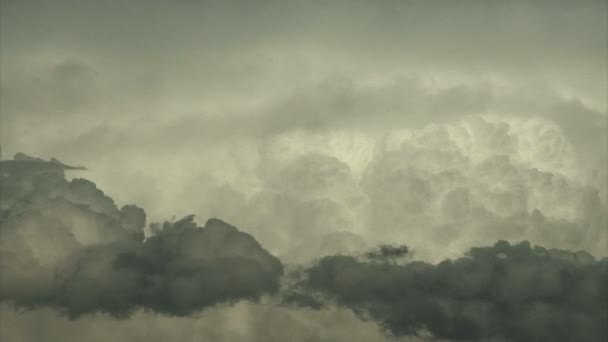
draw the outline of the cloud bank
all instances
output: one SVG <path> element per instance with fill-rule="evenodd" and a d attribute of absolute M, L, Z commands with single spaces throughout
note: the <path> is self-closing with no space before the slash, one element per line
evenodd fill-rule
<path fill-rule="evenodd" d="M 570 341 L 574 340 L 603 341 L 608 334 L 605 323 L 608 318 L 608 259 L 597 260 L 587 252 L 572 252 L 533 246 L 526 242 L 513 245 L 501 240 L 491 247 L 475 247 L 468 252 L 466 257 L 443 261 L 435 265 L 419 262 L 411 262 L 403 265 L 387 262 L 363 262 L 349 256 L 331 256 L 321 259 L 318 264 L 306 270 L 306 279 L 299 284 L 300 290 L 325 295 L 340 305 L 350 308 L 361 315 L 378 321 L 396 335 L 426 335 L 457 341 Z M 300 304 L 292 296 L 287 302 Z"/>
<path fill-rule="evenodd" d="M 197 227 L 191 215 L 175 222 L 154 226 L 156 234 L 144 240 L 145 211 L 137 206 L 127 205 L 118 209 L 112 200 L 91 182 L 83 179 L 65 180 L 63 170 L 54 168 L 55 162 L 37 161 L 24 166 L 21 160 L 2 160 L 0 247 L 2 276 L 0 280 L 0 300 L 27 307 L 46 306 L 54 307 L 72 317 L 98 311 L 118 316 L 127 316 L 137 309 L 143 308 L 172 315 L 187 315 L 193 312 L 219 303 L 234 302 L 240 299 L 258 300 L 263 294 L 277 292 L 283 269 L 281 262 L 263 249 L 253 237 L 220 220 L 211 219 L 202 227 Z M 17 164 L 21 167 L 16 171 L 12 167 Z"/>
<path fill-rule="evenodd" d="M 410 260 L 411 252 L 407 246 L 382 245 L 368 252 L 360 245 L 358 251 L 361 258 L 346 255 L 326 256 L 310 267 L 296 267 L 283 279 L 283 264 L 263 248 L 253 237 L 218 219 L 209 219 L 204 227 L 197 227 L 192 215 L 176 221 L 150 225 L 153 234 L 144 239 L 145 212 L 137 206 L 127 205 L 120 208 L 92 182 L 77 178 L 67 181 L 58 161 L 47 162 L 20 154 L 18 159 L 1 161 L 1 258 L 0 301 L 39 312 L 26 315 L 53 315 L 39 307 L 49 307 L 73 319 L 86 315 L 114 324 L 99 313 L 123 319 L 143 310 L 171 316 L 198 316 L 203 309 L 211 310 L 208 316 L 223 310 L 222 305 L 250 301 L 239 309 L 254 315 L 264 310 L 273 315 L 287 314 L 305 317 L 313 322 L 328 311 L 347 317 L 340 307 L 350 308 L 362 319 L 371 319 L 387 329 L 386 338 L 437 338 L 451 340 L 543 341 L 578 340 L 601 341 L 608 333 L 604 324 L 608 317 L 608 258 L 597 260 L 586 251 L 575 252 L 532 246 L 527 242 L 512 245 L 505 241 L 497 242 L 493 247 L 472 247 L 465 257 L 433 264 Z M 270 309 L 254 304 L 264 295 L 268 295 Z M 279 332 L 266 331 L 258 336 L 280 336 L 282 329 L 275 327 Z M 364 331 L 381 336 L 381 330 L 361 327 Z M 283 307 L 276 302 L 279 297 L 289 306 Z M 9 311 L 4 313 L 9 321 L 14 319 Z M 345 236 L 339 236 L 337 241 L 348 241 Z M 356 319 L 347 324 L 357 326 Z M 230 337 L 238 341 L 239 334 Z M 295 276 L 302 280 L 289 281 Z"/>

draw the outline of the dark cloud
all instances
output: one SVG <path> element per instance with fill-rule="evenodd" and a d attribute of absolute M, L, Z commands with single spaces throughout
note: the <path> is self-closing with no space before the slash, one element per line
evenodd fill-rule
<path fill-rule="evenodd" d="M 156 230 L 156 234 L 144 240 L 145 212 L 137 206 L 127 205 L 120 208 L 90 181 L 82 179 L 65 180 L 63 164 L 56 161 L 48 162 L 19 155 L 18 160 L 2 161 L 0 184 L 1 193 L 0 208 L 0 265 L 2 276 L 0 280 L 0 300 L 27 307 L 48 306 L 56 308 L 72 317 L 99 311 L 122 317 L 141 307 L 172 315 L 188 315 L 195 311 L 221 303 L 228 303 L 243 299 L 258 300 L 263 294 L 277 291 L 283 270 L 280 261 L 263 249 L 253 237 L 220 220 L 210 218 L 203 228 L 197 226 L 192 215 L 172 223 L 166 222 Z M 16 163 L 20 165 L 16 171 L 12 166 Z"/>
<path fill-rule="evenodd" d="M 87 164 L 89 181 L 62 177 L 68 167 L 44 162 L 31 173 L 30 160 L 0 164 L 15 182 L 1 182 L 2 254 L 4 275 L 0 294 L 10 290 L 25 306 L 46 303 L 74 316 L 97 308 L 123 316 L 137 306 L 145 310 L 117 323 L 84 315 L 70 322 L 39 307 L 22 315 L 5 305 L 16 335 L 0 335 L 0 340 L 141 340 L 157 332 L 156 340 L 266 341 L 295 339 L 318 341 L 349 340 L 351 334 L 363 341 L 384 340 L 377 334 L 367 335 L 340 323 L 342 314 L 307 308 L 308 293 L 295 293 L 291 299 L 301 304 L 296 312 L 271 306 L 255 304 L 251 312 L 226 306 L 225 314 L 185 330 L 192 310 L 237 298 L 257 298 L 261 292 L 272 292 L 277 266 L 241 234 L 226 226 L 222 234 L 196 226 L 190 218 L 152 226 L 146 224 L 195 213 L 200 220 L 218 216 L 253 235 L 264 247 L 290 267 L 334 254 L 361 256 L 373 246 L 407 242 L 410 253 L 399 259 L 385 256 L 406 251 L 376 249 L 372 263 L 403 266 L 414 259 L 433 262 L 462 255 L 471 245 L 489 245 L 498 240 L 522 241 L 569 250 L 585 249 L 597 257 L 606 256 L 608 218 L 607 5 L 606 0 L 464 1 L 382 1 L 338 0 L 329 2 L 291 1 L 162 1 L 0 0 L 0 140 L 9 156 L 21 150 L 48 158 L 53 155 L 70 165 Z M 255 289 L 243 285 L 217 290 L 230 276 L 218 271 L 219 266 L 235 271 L 230 281 L 251 282 Z M 206 246 L 217 237 L 221 249 L 185 247 L 190 240 Z M 31 326 L 54 325 L 48 336 Z M 202 277 L 194 262 L 214 277 Z M 234 243 L 237 256 L 223 254 Z M 259 279 L 238 266 L 248 264 Z M 69 339 L 59 332 L 80 330 Z M 155 310 L 189 317 L 167 317 Z M 98 189 L 110 192 L 117 203 Z M 150 334 L 145 328 L 159 324 Z M 195 283 L 206 293 L 195 292 Z"/>
<path fill-rule="evenodd" d="M 405 245 L 394 246 L 392 245 L 381 245 L 375 250 L 370 251 L 365 253 L 365 257 L 372 260 L 390 260 L 392 261 L 404 258 L 410 255 L 410 249 Z"/>
<path fill-rule="evenodd" d="M 272 314 L 280 317 L 282 311 L 305 318 L 320 309 L 325 316 L 333 303 L 353 310 L 361 319 L 378 323 L 388 332 L 386 338 L 399 338 L 496 341 L 601 341 L 608 333 L 605 323 L 608 318 L 608 259 L 597 260 L 587 252 L 570 252 L 502 241 L 491 247 L 472 247 L 465 257 L 433 264 L 410 260 L 412 251 L 405 245 L 382 245 L 363 254 L 356 254 L 368 244 L 354 233 L 344 232 L 322 235 L 307 242 L 309 246 L 320 245 L 310 252 L 322 256 L 336 251 L 358 256 L 339 255 L 324 257 L 311 267 L 295 266 L 289 277 L 283 277 L 282 263 L 266 251 L 253 237 L 218 219 L 209 219 L 203 227 L 198 227 L 192 214 L 177 221 L 151 225 L 152 235 L 144 239 L 146 212 L 134 205 L 119 207 L 91 181 L 78 178 L 66 181 L 64 164 L 56 160 L 50 162 L 20 154 L 16 160 L 0 162 L 0 254 L 0 301 L 37 310 L 46 306 L 79 321 L 84 314 L 106 313 L 119 318 L 130 317 L 140 309 L 173 316 L 192 316 L 195 312 L 243 300 L 257 301 L 266 294 L 278 294 L 287 307 L 276 306 Z M 309 170 L 288 167 L 281 172 L 295 175 L 271 180 L 276 188 L 287 187 L 289 192 L 309 191 L 312 199 L 322 195 L 328 184 L 315 184 L 314 178 L 332 177 L 345 166 L 320 158 L 322 167 Z M 447 197 L 446 212 L 458 219 L 467 209 L 467 192 L 458 188 Z M 256 323 L 242 338 L 282 336 L 284 328 Z M 542 225 L 546 219 L 539 210 L 522 219 Z M 289 177 L 304 180 L 304 185 L 291 184 L 282 182 Z M 500 223 L 518 225 L 517 219 L 508 219 Z M 310 180 L 306 176 L 312 171 L 322 173 Z M 261 305 L 245 315 L 264 311 Z M 318 335 L 330 340 L 328 331 Z M 374 337 L 379 340 L 381 330 L 376 330 Z M 14 163 L 20 163 L 17 169 L 9 167 Z"/>
<path fill-rule="evenodd" d="M 202 341 L 235 342 L 364 342 L 387 341 L 374 321 L 362 321 L 349 309 L 334 307 L 319 310 L 271 305 L 241 301 L 233 305 L 217 305 L 193 316 L 181 317 L 164 315 L 142 310 L 136 312 L 127 320 L 115 319 L 102 314 L 88 315 L 71 320 L 61 316 L 51 309 L 41 308 L 26 311 L 13 309 L 7 305 L 0 305 L 0 341 L 35 342 L 43 341 L 72 342 L 105 342 L 109 341 L 124 342 L 164 342 L 169 341 L 192 342 Z M 425 339 L 401 338 L 391 342 L 429 342 Z"/>
<path fill-rule="evenodd" d="M 487 341 L 604 341 L 608 334 L 608 259 L 597 260 L 586 252 L 571 252 L 534 246 L 525 241 L 516 245 L 501 241 L 490 247 L 473 247 L 464 258 L 443 261 L 435 265 L 419 262 L 412 262 L 402 265 L 392 263 L 362 262 L 351 256 L 327 256 L 305 272 L 306 279 L 300 282 L 300 292 L 287 298 L 293 303 L 311 307 L 320 305 L 313 295 L 306 297 L 306 293 L 327 296 L 341 305 L 350 308 L 361 315 L 378 321 L 395 335 L 415 335 L 430 332 L 433 336 L 452 340 Z"/>

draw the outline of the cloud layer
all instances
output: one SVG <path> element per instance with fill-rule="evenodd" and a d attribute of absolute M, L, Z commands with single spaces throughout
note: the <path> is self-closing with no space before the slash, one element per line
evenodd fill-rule
<path fill-rule="evenodd" d="M 320 325 L 317 319 L 331 311 L 335 317 L 348 317 L 339 307 L 351 308 L 362 319 L 370 318 L 389 330 L 385 338 L 438 338 L 452 340 L 498 340 L 513 341 L 602 340 L 608 333 L 603 323 L 607 320 L 608 259 L 597 260 L 586 251 L 575 252 L 532 246 L 527 242 L 512 245 L 503 240 L 490 247 L 473 247 L 464 258 L 443 261 L 435 265 L 412 260 L 408 246 L 382 245 L 365 253 L 365 244 L 347 234 L 337 234 L 328 251 L 354 252 L 362 258 L 344 255 L 326 256 L 310 267 L 297 266 L 283 279 L 283 265 L 251 236 L 218 219 L 209 219 L 204 227 L 197 227 L 192 215 L 176 221 L 150 225 L 151 235 L 144 239 L 145 212 L 137 206 L 127 205 L 120 208 L 91 182 L 80 178 L 67 181 L 58 161 L 48 162 L 20 154 L 18 160 L 1 160 L 1 261 L 0 301 L 27 308 L 51 307 L 73 319 L 85 314 L 105 320 L 99 312 L 123 319 L 143 310 L 174 316 L 192 316 L 205 309 L 220 313 L 222 305 L 248 300 L 256 302 L 264 295 L 281 294 L 265 303 L 275 309 L 266 309 L 253 303 L 241 307 L 245 315 L 257 315 L 263 310 L 272 315 L 290 314 Z M 257 338 L 281 336 L 282 329 L 273 325 L 248 337 Z M 380 330 L 361 327 L 362 331 L 380 338 Z M 279 297 L 288 307 L 276 305 Z M 225 340 L 240 340 L 237 334 Z M 333 335 L 319 335 L 317 339 L 325 339 Z M 9 312 L 4 312 L 8 320 L 14 319 Z M 259 323 L 246 329 L 258 329 Z"/>

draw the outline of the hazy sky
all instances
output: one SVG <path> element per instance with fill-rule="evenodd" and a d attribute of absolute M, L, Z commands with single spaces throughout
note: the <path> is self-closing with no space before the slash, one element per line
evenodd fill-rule
<path fill-rule="evenodd" d="M 87 167 L 89 171 L 71 171 L 66 176 L 88 178 L 111 199 L 105 199 L 83 184 L 58 191 L 69 200 L 88 205 L 101 201 L 117 225 L 126 225 L 118 208 L 133 203 L 146 210 L 145 236 L 165 236 L 147 225 L 195 213 L 198 226 L 216 216 L 254 237 L 262 248 L 246 247 L 266 271 L 266 250 L 282 261 L 288 275 L 290 267 L 311 267 L 321 257 L 338 253 L 359 256 L 380 244 L 407 244 L 413 260 L 431 262 L 460 257 L 474 246 L 493 246 L 499 239 L 573 251 L 586 250 L 598 259 L 608 256 L 608 6 L 606 1 L 220 1 L 22 1 L 0 0 L 0 138 L 3 160 L 18 152 Z M 323 310 L 275 305 L 276 299 L 212 306 L 192 317 L 172 317 L 152 304 L 125 320 L 94 314 L 71 320 L 45 307 L 23 312 L 4 303 L 0 308 L 0 339 L 8 341 L 76 340 L 279 341 L 352 341 L 352 331 L 363 341 L 398 339 L 416 341 L 427 339 L 399 331 L 389 322 L 394 312 L 374 307 L 365 321 L 348 309 L 360 302 L 336 296 L 335 303 Z M 54 202 L 43 210 L 82 216 Z M 31 250 L 53 250 L 53 245 L 37 246 L 38 238 L 29 236 Z M 454 332 L 426 326 L 435 336 L 456 336 Z M 256 291 L 276 290 L 270 283 L 257 284 Z M 135 244 L 133 249 L 146 255 L 154 249 Z M 320 289 L 331 294 L 327 282 Z"/>

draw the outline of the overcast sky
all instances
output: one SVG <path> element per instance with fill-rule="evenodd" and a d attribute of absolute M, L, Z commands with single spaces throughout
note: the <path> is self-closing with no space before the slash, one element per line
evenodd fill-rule
<path fill-rule="evenodd" d="M 288 267 L 308 267 L 321 257 L 338 253 L 358 255 L 381 244 L 407 244 L 413 259 L 432 263 L 463 256 L 471 247 L 490 246 L 501 240 L 590 253 L 599 259 L 608 255 L 608 10 L 607 1 L 340 1 L 22 1 L 0 0 L 0 139 L 3 159 L 11 159 L 16 152 L 88 167 L 88 171 L 70 171 L 66 176 L 89 179 L 118 205 L 135 204 L 146 210 L 145 236 L 159 235 L 148 224 L 195 214 L 199 227 L 215 216 L 251 235 L 266 250 Z M 211 306 L 195 317 L 172 317 L 143 310 L 126 319 L 90 315 L 72 321 L 46 307 L 22 312 L 3 303 L 0 314 L 0 339 L 11 341 L 38 341 L 42 335 L 54 340 L 157 340 L 278 341 L 350 341 L 354 330 L 363 342 L 395 338 L 413 342 L 426 339 L 399 333 L 388 323 L 359 319 L 346 302 L 320 311 L 244 301 L 232 306 Z"/>

